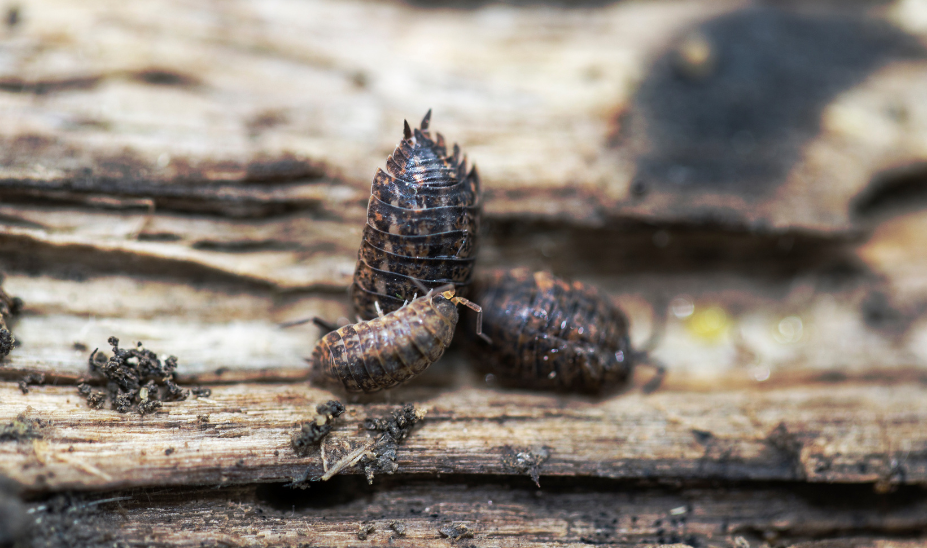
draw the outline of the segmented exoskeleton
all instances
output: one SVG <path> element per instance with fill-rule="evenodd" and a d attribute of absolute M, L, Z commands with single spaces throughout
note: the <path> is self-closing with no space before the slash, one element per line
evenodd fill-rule
<path fill-rule="evenodd" d="M 627 381 L 636 359 L 645 357 L 646 353 L 633 351 L 630 344 L 627 319 L 622 311 L 594 288 L 578 282 L 567 282 L 547 272 L 531 273 L 523 269 L 494 273 L 477 283 L 475 295 L 485 311 L 483 319 L 485 332 L 493 343 L 473 340 L 469 347 L 478 357 L 476 361 L 483 372 L 492 374 L 503 384 L 529 388 L 581 392 L 598 392 L 619 386 Z M 655 389 L 663 375 L 663 367 L 655 365 L 659 373 L 645 390 Z"/>
<path fill-rule="evenodd" d="M 481 335 L 481 308 L 467 299 L 457 296 L 451 284 L 436 291 L 431 291 L 393 312 L 351 325 L 344 326 L 328 333 L 317 343 L 310 360 L 312 368 L 310 379 L 316 385 L 340 385 L 349 392 L 373 392 L 394 387 L 420 374 L 441 357 L 452 339 L 458 320 L 457 304 L 462 304 L 476 311 L 478 315 L 476 332 Z"/>
<path fill-rule="evenodd" d="M 481 203 L 479 178 L 475 167 L 468 172 L 466 158 L 455 143 L 451 156 L 447 154 L 444 138 L 440 133 L 433 140 L 428 130 L 431 113 L 430 109 L 421 122 L 421 128 L 413 131 L 405 121 L 404 138 L 387 161 L 387 171 L 378 169 L 372 184 L 365 228 L 351 291 L 356 314 L 364 320 L 398 309 L 421 293 L 416 282 L 430 289 L 452 283 L 458 293 L 464 293 L 469 285 L 476 254 Z"/>

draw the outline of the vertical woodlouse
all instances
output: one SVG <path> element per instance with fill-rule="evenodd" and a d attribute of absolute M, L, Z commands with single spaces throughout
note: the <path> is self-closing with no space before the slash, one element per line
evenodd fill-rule
<path fill-rule="evenodd" d="M 476 333 L 481 335 L 482 308 L 462 297 L 456 296 L 452 284 L 435 291 L 431 291 L 393 312 L 329 332 L 317 344 L 310 359 L 312 366 L 310 379 L 315 385 L 341 385 L 349 392 L 373 392 L 394 387 L 420 374 L 441 357 L 452 339 L 458 319 L 457 304 L 463 304 L 478 313 Z"/>
<path fill-rule="evenodd" d="M 476 285 L 476 295 L 484 310 L 484 332 L 492 340 L 491 344 L 474 340 L 470 346 L 482 371 L 493 374 L 502 384 L 529 388 L 593 393 L 619 386 L 627 381 L 636 359 L 644 356 L 632 350 L 628 332 L 628 322 L 622 311 L 594 288 L 578 282 L 566 282 L 547 272 L 531 273 L 523 269 L 493 273 Z M 657 383 L 662 376 L 662 368 L 658 368 Z"/>
<path fill-rule="evenodd" d="M 419 284 L 431 288 L 453 284 L 458 293 L 464 293 L 469 285 L 476 254 L 480 212 L 480 184 L 476 167 L 467 172 L 466 158 L 455 143 L 452 154 L 448 155 L 443 136 L 439 132 L 433 140 L 428 130 L 431 113 L 430 109 L 421 122 L 421 128 L 413 131 L 405 121 L 404 138 L 387 160 L 387 172 L 379 168 L 372 183 L 365 228 L 351 290 L 355 311 L 360 318 L 369 319 L 399 309 L 417 293 Z"/>

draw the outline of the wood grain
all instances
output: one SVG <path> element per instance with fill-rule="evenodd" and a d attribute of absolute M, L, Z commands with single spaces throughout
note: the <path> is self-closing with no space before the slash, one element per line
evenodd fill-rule
<path fill-rule="evenodd" d="M 176 489 L 142 490 L 81 497 L 63 505 L 55 499 L 29 505 L 32 511 L 60 534 L 78 534 L 90 545 L 142 539 L 150 546 L 198 546 L 202 543 L 238 546 L 354 546 L 358 545 L 445 546 L 462 545 L 518 547 L 605 545 L 609 546 L 670 545 L 733 547 L 739 545 L 810 546 L 809 540 L 856 534 L 857 546 L 921 546 L 916 532 L 927 526 L 924 495 L 908 489 L 887 496 L 873 494 L 868 486 L 807 489 L 797 484 L 769 485 L 749 489 L 733 486 L 719 488 L 655 486 L 597 480 L 596 484 L 551 481 L 539 491 L 530 485 L 452 475 L 440 482 L 400 477 L 368 489 L 360 478 L 342 478 L 304 491 L 275 486 L 210 490 Z M 442 538 L 438 530 L 453 524 L 467 525 L 474 537 L 457 543 Z M 373 528 L 363 543 L 356 534 L 360 528 Z M 47 529 L 34 528 L 39 537 L 52 535 Z M 880 512 L 866 512 L 873 504 L 881 508 Z M 827 497 L 844 497 L 842 505 Z M 393 527 L 402 528 L 402 536 Z"/>
<path fill-rule="evenodd" d="M 412 388 L 382 396 L 392 401 L 413 401 L 428 412 L 425 422 L 401 445 L 398 460 L 402 474 L 468 474 L 517 475 L 522 473 L 507 462 L 515 452 L 546 449 L 550 457 L 541 465 L 541 483 L 550 476 L 751 480 L 900 484 L 927 482 L 927 438 L 922 427 L 927 410 L 924 386 L 877 387 L 836 385 L 755 392 L 624 394 L 600 401 L 477 389 L 436 390 L 432 387 Z M 0 384 L 0 423 L 10 423 L 20 413 L 49 422 L 40 440 L 0 443 L 0 472 L 24 482 L 30 490 L 111 489 L 139 486 L 211 484 L 216 485 L 290 481 L 325 473 L 320 453 L 297 459 L 288 441 L 299 423 L 314 418 L 314 406 L 333 396 L 302 384 L 279 384 L 216 386 L 209 398 L 170 403 L 155 414 L 144 416 L 89 409 L 73 387 L 35 387 L 24 396 L 13 383 Z M 398 404 L 374 403 L 350 404 L 344 418 L 326 441 L 328 467 L 340 455 L 370 439 L 360 426 L 364 418 L 383 415 Z"/>

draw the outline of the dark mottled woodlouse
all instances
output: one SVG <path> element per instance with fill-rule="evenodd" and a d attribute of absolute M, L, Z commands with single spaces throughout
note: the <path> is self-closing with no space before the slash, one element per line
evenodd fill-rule
<path fill-rule="evenodd" d="M 480 214 L 480 184 L 476 167 L 467 172 L 466 160 L 455 143 L 452 154 L 448 155 L 443 135 L 439 134 L 433 140 L 428 130 L 431 113 L 430 109 L 421 122 L 421 128 L 413 130 L 405 121 L 403 139 L 387 161 L 387 170 L 378 169 L 372 184 L 365 228 L 351 291 L 356 314 L 365 320 L 396 310 L 414 299 L 420 285 L 430 288 L 453 284 L 459 294 L 464 294 L 470 282 L 476 253 Z"/>
<path fill-rule="evenodd" d="M 496 272 L 480 281 L 476 288 L 476 295 L 484 310 L 483 320 L 484 332 L 493 341 L 489 344 L 475 339 L 469 347 L 477 356 L 479 366 L 483 372 L 492 374 L 503 384 L 528 388 L 593 393 L 604 391 L 624 384 L 628 379 L 637 360 L 646 355 L 632 350 L 628 332 L 628 322 L 623 312 L 596 289 L 578 282 L 567 282 L 547 272 L 531 273 L 523 268 L 510 271 Z M 662 367 L 657 366 L 658 374 L 646 389 L 653 390 L 662 378 Z"/>
<path fill-rule="evenodd" d="M 481 308 L 468 300 L 456 295 L 452 284 L 425 294 L 391 313 L 342 327 L 328 333 L 317 344 L 310 359 L 312 369 L 309 379 L 315 384 L 331 386 L 340 385 L 349 392 L 373 392 L 394 387 L 420 374 L 441 357 L 453 337 L 458 320 L 457 303 L 474 309 L 478 313 L 476 333 L 481 335 Z"/>

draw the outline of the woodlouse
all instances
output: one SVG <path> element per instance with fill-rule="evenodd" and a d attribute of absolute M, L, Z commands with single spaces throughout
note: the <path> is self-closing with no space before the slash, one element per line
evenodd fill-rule
<path fill-rule="evenodd" d="M 479 306 L 462 297 L 456 296 L 453 285 L 448 285 L 436 291 L 430 291 L 391 313 L 342 327 L 328 333 L 317 343 L 310 359 L 312 368 L 310 378 L 314 384 L 343 386 L 349 392 L 373 392 L 394 387 L 420 374 L 441 357 L 451 341 L 459 318 L 456 304 L 463 304 L 478 313 L 476 333 L 483 336 L 481 330 L 482 311 Z"/>
<path fill-rule="evenodd" d="M 502 384 L 539 389 L 594 393 L 622 385 L 627 381 L 636 361 L 645 357 L 645 353 L 635 351 L 631 348 L 626 317 L 622 311 L 594 288 L 578 282 L 567 282 L 547 272 L 532 273 L 522 269 L 494 273 L 476 285 L 476 295 L 485 312 L 483 319 L 484 332 L 493 341 L 489 344 L 474 340 L 470 346 L 482 371 L 494 375 Z M 659 373 L 644 390 L 653 390 L 662 378 L 662 367 L 656 366 Z"/>
<path fill-rule="evenodd" d="M 480 214 L 480 184 L 476 167 L 467 172 L 467 161 L 455 143 L 452 154 L 448 155 L 443 136 L 439 132 L 433 140 L 428 130 L 431 113 L 430 109 L 414 132 L 405 121 L 403 139 L 387 160 L 387 172 L 379 168 L 372 183 L 365 228 L 351 291 L 355 311 L 360 318 L 369 319 L 398 309 L 413 298 L 420 284 L 431 289 L 453 283 L 458 293 L 463 294 L 469 285 L 476 254 Z"/>

